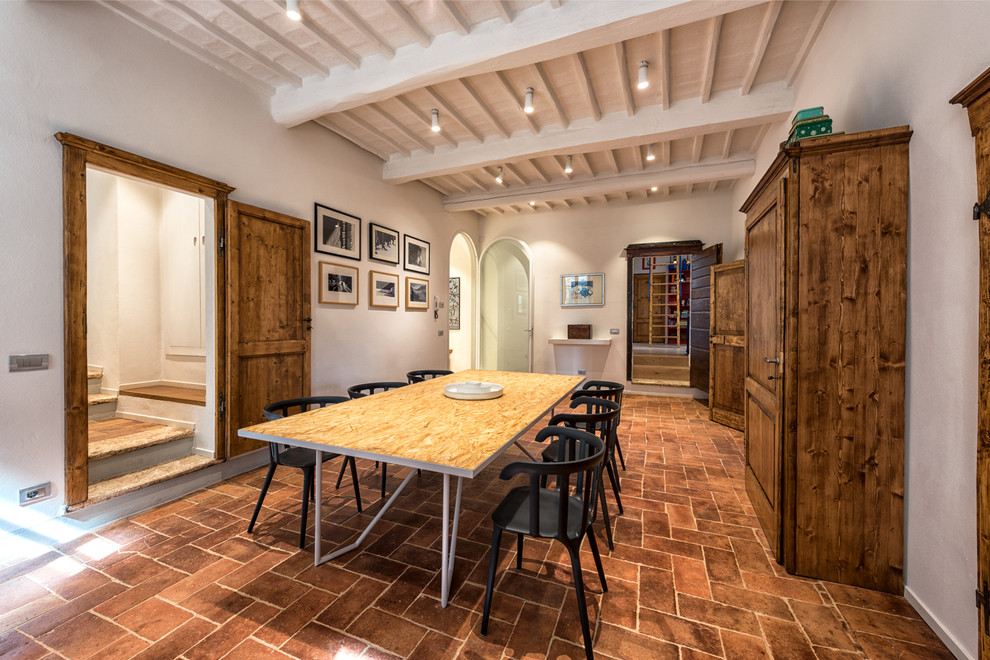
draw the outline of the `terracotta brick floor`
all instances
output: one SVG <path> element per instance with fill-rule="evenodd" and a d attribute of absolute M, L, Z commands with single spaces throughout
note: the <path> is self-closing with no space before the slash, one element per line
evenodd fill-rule
<path fill-rule="evenodd" d="M 498 466 L 465 484 L 451 605 L 439 608 L 439 550 L 441 477 L 425 472 L 414 480 L 362 549 L 326 565 L 313 568 L 311 542 L 304 552 L 296 549 L 301 479 L 297 470 L 280 468 L 253 536 L 244 531 L 265 472 L 263 468 L 111 525 L 35 558 L 0 567 L 0 658 L 387 658 L 583 658 L 580 632 L 566 551 L 557 544 L 527 539 L 522 571 L 515 570 L 511 536 L 503 544 L 489 636 L 480 637 L 479 628 L 491 533 L 490 512 L 508 486 L 497 478 Z M 740 434 L 707 420 L 707 410 L 691 400 L 626 396 L 620 431 L 628 469 L 621 474 L 625 514 L 615 521 L 616 549 L 609 554 L 599 527 L 609 591 L 603 594 L 586 544 L 582 556 L 597 658 L 948 658 L 952 657 L 904 598 L 789 576 L 771 560 L 743 488 Z M 326 495 L 325 537 L 330 544 L 351 539 L 377 510 L 378 474 L 370 462 L 359 462 L 366 513 L 357 516 L 347 487 Z M 393 468 L 389 476 L 393 488 L 405 472 Z M 331 486 L 337 463 L 328 463 L 325 474 Z M 500 464 L 522 456 L 511 448 Z"/>

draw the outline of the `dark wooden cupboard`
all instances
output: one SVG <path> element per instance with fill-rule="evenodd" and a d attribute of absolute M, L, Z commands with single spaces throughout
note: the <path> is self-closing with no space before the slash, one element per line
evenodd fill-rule
<path fill-rule="evenodd" d="M 744 407 L 746 438 L 746 489 L 776 557 L 791 573 L 899 594 L 903 592 L 903 509 L 904 411 L 909 127 L 899 127 L 848 135 L 834 135 L 784 147 L 741 209 L 746 215 L 747 344 Z"/>

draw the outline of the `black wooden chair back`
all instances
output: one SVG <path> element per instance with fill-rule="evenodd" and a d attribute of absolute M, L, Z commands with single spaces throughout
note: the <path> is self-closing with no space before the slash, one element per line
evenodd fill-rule
<path fill-rule="evenodd" d="M 408 372 L 406 375 L 409 385 L 438 377 L 452 374 L 454 371 L 446 370 L 416 370 Z"/>

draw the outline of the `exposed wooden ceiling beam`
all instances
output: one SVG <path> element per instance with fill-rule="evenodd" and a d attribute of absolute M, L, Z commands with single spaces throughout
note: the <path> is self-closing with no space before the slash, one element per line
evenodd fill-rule
<path fill-rule="evenodd" d="M 490 141 L 486 144 L 465 143 L 452 150 L 441 153 L 420 155 L 413 158 L 393 158 L 383 166 L 383 178 L 392 183 L 402 183 L 426 176 L 437 176 L 459 170 L 550 155 L 597 151 L 635 146 L 648 142 L 658 142 L 759 125 L 787 119 L 793 111 L 793 91 L 789 88 L 764 86 L 760 90 L 743 97 L 734 91 L 714 95 L 709 103 L 702 103 L 697 99 L 680 101 L 665 112 L 657 106 L 644 107 L 631 119 L 620 112 L 605 116 L 598 122 L 586 119 L 573 122 L 567 131 L 555 126 L 545 127 L 538 136 L 518 135 L 510 141 Z"/>
<path fill-rule="evenodd" d="M 370 103 L 367 107 L 381 117 L 409 140 L 417 144 L 424 150 L 428 152 L 432 152 L 434 147 L 417 135 L 389 113 L 377 105 Z"/>
<path fill-rule="evenodd" d="M 788 86 L 792 85 L 806 58 L 809 51 L 816 40 L 829 13 L 834 5 L 833 0 L 828 0 L 821 3 L 800 47 L 797 55 L 794 59 L 791 67 L 786 77 L 786 83 Z"/>
<path fill-rule="evenodd" d="M 509 173 L 513 176 L 523 185 L 528 185 L 528 181 L 523 177 L 515 166 L 510 163 L 506 163 L 503 167 L 505 172 Z"/>
<path fill-rule="evenodd" d="M 400 0 L 387 0 L 386 4 L 391 9 L 393 13 L 407 28 L 417 39 L 423 48 L 427 48 L 431 46 L 434 36 L 423 27 L 408 10 Z"/>
<path fill-rule="evenodd" d="M 470 34 L 472 25 L 467 21 L 458 8 L 454 0 L 440 0 L 440 2 L 431 3 L 431 6 L 440 8 L 443 12 L 452 22 L 456 30 L 463 36 Z"/>
<path fill-rule="evenodd" d="M 613 45 L 613 50 L 618 71 L 617 71 L 621 89 L 623 102 L 628 116 L 633 116 L 636 111 L 635 103 L 633 97 L 626 64 L 625 45 L 622 41 Z"/>
<path fill-rule="evenodd" d="M 464 194 L 468 194 L 469 189 L 459 183 L 456 176 L 448 176 L 443 179 L 448 186 L 457 190 Z"/>
<path fill-rule="evenodd" d="M 643 171 L 645 167 L 644 159 L 641 147 L 637 146 L 632 149 L 633 157 L 638 171 Z"/>
<path fill-rule="evenodd" d="M 597 172 L 594 170 L 586 156 L 586 154 L 582 152 L 583 153 L 578 153 L 574 158 L 584 165 L 584 171 L 587 172 L 589 177 L 593 177 L 597 176 Z"/>
<path fill-rule="evenodd" d="M 562 105 L 552 85 L 540 63 L 534 63 L 530 68 L 539 82 L 540 86 L 549 99 L 552 108 L 555 112 L 557 116 L 559 124 L 564 128 L 568 127 L 569 121 Z"/>
<path fill-rule="evenodd" d="M 741 92 L 744 96 L 749 93 L 765 54 L 772 33 L 783 4 L 782 0 L 774 0 L 768 3 L 760 28 L 754 50 L 747 72 L 741 87 Z"/>
<path fill-rule="evenodd" d="M 430 96 L 442 111 L 451 117 L 475 138 L 480 143 L 484 143 L 484 135 L 473 126 L 450 104 L 432 87 L 423 88 Z"/>
<path fill-rule="evenodd" d="M 734 130 L 730 129 L 731 130 L 726 131 L 724 140 L 723 144 L 722 155 L 723 160 L 729 158 L 732 141 L 734 134 Z"/>
<path fill-rule="evenodd" d="M 395 98 L 406 108 L 408 112 L 426 125 L 431 127 L 431 119 L 427 119 L 427 115 L 415 106 L 404 96 L 400 96 Z M 442 130 L 441 131 L 432 133 L 452 147 L 456 147 L 457 142 Z"/>
<path fill-rule="evenodd" d="M 349 24 L 366 39 L 374 45 L 383 56 L 390 60 L 394 58 L 395 50 L 382 36 L 359 15 L 350 8 L 347 3 L 336 0 L 323 0 L 323 4 Z"/>
<path fill-rule="evenodd" d="M 616 157 L 612 149 L 605 149 L 604 153 L 611 169 L 611 171 L 617 174 L 620 172 Z"/>
<path fill-rule="evenodd" d="M 337 113 L 334 117 L 341 117 L 355 124 L 364 131 L 369 134 L 374 136 L 374 138 L 388 145 L 393 153 L 397 152 L 409 156 L 411 151 L 391 138 L 362 118 L 356 115 L 354 111 L 349 111 L 345 113 Z"/>
<path fill-rule="evenodd" d="M 385 151 L 371 144 L 364 140 L 358 139 L 354 134 L 338 125 L 334 122 L 327 118 L 316 118 L 314 122 L 335 133 L 362 149 L 377 156 L 384 161 L 388 160 L 389 154 Z"/>
<path fill-rule="evenodd" d="M 538 162 L 535 160 L 528 160 L 529 163 L 537 174 L 537 177 L 545 183 L 549 183 L 550 179 L 546 175 L 539 166 Z"/>
<path fill-rule="evenodd" d="M 497 0 L 495 5 L 502 19 L 506 23 L 512 23 L 514 19 L 514 12 L 509 4 L 508 0 Z"/>
<path fill-rule="evenodd" d="M 533 134 L 538 134 L 540 130 L 531 114 L 528 114 L 522 111 L 523 104 L 523 100 L 513 89 L 503 71 L 496 71 L 496 76 L 502 87 L 504 92 L 516 103 L 527 122 Z"/>
<path fill-rule="evenodd" d="M 259 54 L 257 50 L 245 43 L 235 36 L 219 28 L 210 20 L 194 11 L 187 5 L 170 0 L 156 0 L 156 4 L 190 20 L 212 36 L 236 51 L 280 78 L 296 87 L 301 87 L 302 79 L 297 75 L 283 66 L 268 58 Z"/>
<path fill-rule="evenodd" d="M 321 42 L 336 53 L 353 69 L 358 69 L 361 65 L 361 57 L 341 43 L 317 24 L 308 20 L 294 21 L 283 16 L 283 18 L 293 24 L 293 26 L 306 32 L 311 36 Z M 284 12 L 284 6 L 277 0 L 271 0 L 272 3 L 279 7 L 280 12 Z"/>
<path fill-rule="evenodd" d="M 599 103 L 596 96 L 588 68 L 583 53 L 579 52 L 572 55 L 571 59 L 574 65 L 575 73 L 584 96 L 590 107 L 592 116 L 596 122 L 600 120 L 602 115 Z"/>
<path fill-rule="evenodd" d="M 492 72 L 494 67 L 504 70 L 526 66 L 535 61 L 545 61 L 604 46 L 717 16 L 723 12 L 760 4 L 760 0 L 732 0 L 728 2 L 689 2 L 685 0 L 625 0 L 621 2 L 568 2 L 555 9 L 543 2 L 518 13 L 511 25 L 493 20 L 476 24 L 469 35 L 456 39 L 437 40 L 430 48 L 398 48 L 393 60 L 365 58 L 358 71 L 335 71 L 332 79 L 306 79 L 300 89 L 281 87 L 271 100 L 272 117 L 280 124 L 291 127 L 318 116 L 385 99 L 417 89 L 458 78 Z M 400 2 L 390 0 L 388 4 L 398 16 L 412 17 Z"/>
<path fill-rule="evenodd" d="M 493 206 L 520 204 L 576 197 L 592 197 L 600 195 L 621 193 L 628 190 L 653 186 L 672 186 L 699 183 L 707 183 L 713 180 L 741 178 L 754 175 L 756 168 L 755 160 L 748 157 L 725 161 L 717 161 L 653 170 L 641 173 L 621 175 L 608 175 L 568 182 L 559 181 L 549 184 L 495 190 L 482 193 L 447 196 L 442 203 L 446 211 L 466 211 Z"/>
<path fill-rule="evenodd" d="M 491 109 L 488 103 L 483 100 L 471 84 L 467 79 L 462 78 L 457 80 L 461 85 L 465 91 L 472 99 L 480 110 L 484 113 L 500 135 L 507 140 L 510 136 L 510 133 Z"/>
<path fill-rule="evenodd" d="M 252 75 L 220 58 L 179 34 L 161 26 L 133 8 L 128 4 L 119 0 L 99 0 L 106 6 L 118 14 L 149 32 L 174 45 L 188 54 L 216 68 L 232 78 L 257 91 L 270 95 L 274 92 L 274 86 Z"/>
<path fill-rule="evenodd" d="M 484 191 L 489 189 L 489 186 L 480 180 L 474 173 L 470 172 L 464 172 L 463 174 L 474 186 L 480 190 Z"/>
<path fill-rule="evenodd" d="M 700 134 L 695 136 L 693 141 L 691 161 L 694 163 L 698 163 L 701 158 L 704 139 L 704 134 Z"/>
<path fill-rule="evenodd" d="M 723 15 L 719 15 L 709 19 L 709 24 L 708 43 L 706 51 L 706 57 L 702 87 L 700 96 L 703 103 L 707 103 L 710 99 L 714 77 L 720 35 L 723 19 Z"/>
<path fill-rule="evenodd" d="M 226 9 L 243 23 L 260 32 L 266 36 L 280 47 L 288 51 L 301 61 L 308 65 L 318 73 L 325 76 L 329 76 L 329 68 L 324 64 L 273 29 L 264 22 L 259 20 L 242 8 L 241 4 L 231 0 L 220 0 Z"/>
<path fill-rule="evenodd" d="M 669 167 L 671 163 L 671 145 L 669 140 L 664 140 L 660 146 L 660 157 L 659 155 L 660 164 L 665 167 Z"/>
<path fill-rule="evenodd" d="M 659 66 L 659 88 L 660 102 L 662 109 L 667 110 L 671 104 L 670 91 L 671 87 L 670 44 L 670 39 L 669 30 L 664 29 L 659 32 L 659 46 L 658 50 Z"/>

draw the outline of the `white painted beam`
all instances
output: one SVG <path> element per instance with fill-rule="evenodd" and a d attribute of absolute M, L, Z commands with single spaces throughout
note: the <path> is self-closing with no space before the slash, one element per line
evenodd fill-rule
<path fill-rule="evenodd" d="M 670 39 L 669 30 L 661 30 L 659 33 L 659 51 L 658 56 L 660 60 L 659 73 L 660 102 L 663 110 L 669 109 L 671 103 L 670 94 L 671 85 L 670 46 Z"/>
<path fill-rule="evenodd" d="M 636 111 L 635 103 L 632 94 L 628 71 L 626 65 L 626 52 L 624 43 L 618 42 L 613 45 L 613 50 L 615 58 L 618 78 L 620 83 L 624 104 L 628 116 L 633 116 Z"/>
<path fill-rule="evenodd" d="M 394 48 L 371 26 L 359 15 L 350 8 L 347 3 L 339 0 L 324 0 L 323 4 L 347 22 L 366 39 L 375 45 L 381 54 L 388 59 L 393 59 L 395 52 Z"/>
<path fill-rule="evenodd" d="M 422 47 L 427 48 L 431 46 L 434 36 L 425 29 L 399 0 L 387 0 L 386 5 L 391 9 L 394 14 L 409 30 L 417 39 Z"/>
<path fill-rule="evenodd" d="M 747 73 L 741 87 L 741 93 L 744 95 L 749 93 L 765 54 L 770 38 L 783 4 L 782 0 L 772 0 L 767 6 L 755 46 L 753 55 L 750 62 Z"/>
<path fill-rule="evenodd" d="M 755 160 L 748 156 L 727 161 L 718 160 L 696 164 L 691 164 L 624 175 L 608 175 L 587 179 L 568 181 L 559 181 L 548 184 L 489 191 L 482 193 L 446 196 L 443 203 L 445 211 L 467 211 L 495 206 L 527 204 L 531 201 L 543 202 L 577 197 L 582 198 L 603 196 L 607 194 L 617 194 L 629 190 L 659 186 L 691 185 L 726 179 L 735 179 L 754 175 L 756 168 Z"/>
<path fill-rule="evenodd" d="M 329 76 L 329 68 L 324 64 L 289 40 L 262 21 L 256 18 L 248 12 L 239 4 L 233 0 L 220 0 L 226 9 L 243 23 L 262 33 L 279 46 L 291 52 L 294 56 L 308 65 L 320 74 L 325 76 Z"/>
<path fill-rule="evenodd" d="M 432 3 L 432 7 L 438 7 L 450 18 L 456 29 L 461 35 L 465 36 L 471 33 L 471 26 L 461 13 L 454 0 L 440 0 L 440 2 Z"/>
<path fill-rule="evenodd" d="M 786 78 L 786 82 L 788 86 L 792 85 L 798 74 L 810 50 L 822 28 L 826 19 L 834 4 L 834 0 L 824 0 L 819 6 L 812 23 L 799 49 L 798 55 L 794 59 Z"/>
<path fill-rule="evenodd" d="M 502 137 L 507 139 L 510 137 L 510 133 L 491 109 L 488 103 L 483 100 L 471 84 L 467 79 L 459 79 L 458 81 L 466 92 L 472 99 L 481 111 L 487 116 L 489 120 Z"/>
<path fill-rule="evenodd" d="M 710 25 L 709 29 L 705 68 L 701 93 L 701 98 L 703 103 L 707 103 L 710 98 L 713 82 L 723 16 L 719 15 L 710 19 Z"/>
<path fill-rule="evenodd" d="M 518 95 L 512 87 L 503 71 L 497 71 L 496 76 L 505 94 L 512 98 L 530 127 L 531 131 L 534 135 L 539 133 L 539 128 L 531 114 L 528 114 L 523 111 L 523 101 L 522 96 Z"/>
<path fill-rule="evenodd" d="M 549 79 L 540 63 L 534 63 L 530 68 L 533 72 L 544 92 L 550 100 L 550 103 L 557 116 L 559 124 L 566 129 L 569 124 L 569 121 L 564 109 Z"/>
<path fill-rule="evenodd" d="M 538 157 L 593 152 L 690 137 L 786 120 L 793 111 L 793 91 L 782 86 L 766 87 L 743 97 L 733 90 L 714 95 L 708 104 L 695 99 L 678 102 L 665 112 L 657 106 L 644 107 L 633 117 L 627 117 L 621 112 L 613 113 L 596 122 L 588 118 L 573 122 L 566 131 L 558 126 L 544 127 L 539 135 L 534 136 L 518 133 L 509 141 L 490 136 L 485 143 L 463 143 L 455 149 L 403 158 L 395 157 L 383 166 L 383 179 L 391 183 L 403 183 L 424 177 L 439 176 L 462 170 Z"/>
<path fill-rule="evenodd" d="M 355 71 L 340 66 L 330 78 L 305 80 L 301 89 L 280 88 L 271 100 L 272 117 L 281 125 L 294 126 L 319 116 L 382 100 L 457 78 L 525 66 L 535 61 L 546 61 L 721 15 L 725 12 L 760 4 L 762 0 L 731 0 L 716 2 L 690 2 L 686 0 L 625 0 L 621 2 L 566 2 L 556 9 L 542 2 L 519 13 L 510 25 L 496 19 L 477 24 L 466 37 L 453 32 L 435 37 L 429 46 L 425 45 L 427 37 L 419 25 L 420 47 L 414 44 L 397 49 L 392 61 L 379 56 L 365 57 Z M 391 0 L 388 4 L 411 30 L 417 24 L 401 3 Z"/>
<path fill-rule="evenodd" d="M 287 18 L 283 14 L 283 18 L 309 34 L 335 52 L 353 69 L 357 69 L 361 63 L 361 58 L 354 52 L 343 44 L 317 24 L 304 18 L 303 20 L 297 22 Z M 284 11 L 284 6 L 276 0 L 271 0 L 275 5 L 279 7 L 280 11 Z M 301 91 L 301 88 L 295 91 Z"/>
<path fill-rule="evenodd" d="M 583 93 L 590 107 L 592 118 L 596 121 L 600 120 L 602 115 L 601 111 L 586 62 L 582 53 L 578 52 L 572 56 L 576 76 Z"/>
<path fill-rule="evenodd" d="M 506 23 L 512 23 L 514 19 L 514 12 L 509 4 L 508 0 L 498 0 L 495 4 L 503 21 Z"/>

